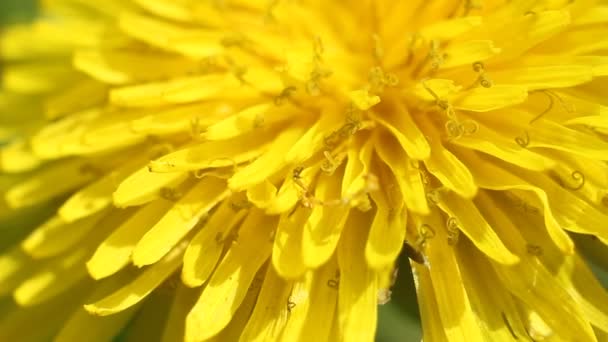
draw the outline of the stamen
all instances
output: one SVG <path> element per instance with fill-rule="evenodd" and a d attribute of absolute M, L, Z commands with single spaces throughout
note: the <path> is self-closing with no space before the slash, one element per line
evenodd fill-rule
<path fill-rule="evenodd" d="M 557 99 L 560 104 L 565 111 L 570 114 L 575 112 L 576 110 L 573 105 L 566 103 L 560 95 L 552 91 L 548 90 L 541 90 L 537 92 L 545 94 L 550 101 L 548 107 L 544 111 L 533 118 L 529 123 L 531 124 L 538 120 L 553 109 L 554 103 L 554 99 Z"/>
<path fill-rule="evenodd" d="M 328 280 L 327 282 L 327 286 L 333 289 L 338 290 L 339 286 L 340 278 L 340 271 L 338 270 L 336 270 L 334 277 L 334 278 Z"/>
<path fill-rule="evenodd" d="M 316 204 L 322 205 L 323 203 L 312 195 L 307 185 L 303 181 L 301 175 L 304 169 L 303 167 L 298 167 L 293 170 L 292 180 L 296 186 L 300 188 L 301 194 L 300 203 L 302 207 L 309 208 L 313 208 Z M 290 215 L 295 212 L 295 207 L 294 210 Z"/>
<path fill-rule="evenodd" d="M 288 300 L 287 307 L 288 312 L 291 313 L 292 309 L 294 309 L 296 307 L 296 303 L 292 301 L 290 300 L 292 299 Z"/>
<path fill-rule="evenodd" d="M 524 212 L 530 214 L 536 215 L 539 214 L 539 209 L 522 200 L 521 198 L 514 196 L 510 199 L 515 203 L 515 208 L 519 208 Z"/>
<path fill-rule="evenodd" d="M 201 169 L 193 171 L 193 176 L 198 179 L 202 179 L 206 177 L 212 176 L 218 178 L 225 179 L 229 179 L 232 175 L 232 173 L 222 172 L 222 170 L 216 169 Z"/>
<path fill-rule="evenodd" d="M 457 219 L 453 217 L 449 217 L 446 223 L 448 235 L 447 233 L 447 237 L 448 245 L 453 246 L 458 242 L 460 233 L 460 229 L 459 228 Z"/>
<path fill-rule="evenodd" d="M 458 139 L 464 136 L 468 136 L 473 134 L 477 132 L 479 128 L 479 124 L 473 120 L 466 120 L 462 122 L 459 122 L 454 119 L 451 119 L 446 122 L 445 127 L 448 134 L 448 139 L 453 140 Z"/>
<path fill-rule="evenodd" d="M 344 158 L 343 156 L 335 157 L 332 155 L 330 151 L 325 151 L 323 152 L 325 159 L 321 165 L 321 170 L 325 173 L 329 175 L 332 175 L 335 171 L 341 164 L 343 162 Z"/>
<path fill-rule="evenodd" d="M 418 248 L 420 250 L 425 250 L 427 241 L 435 237 L 436 233 L 434 229 L 428 224 L 423 224 L 418 228 L 418 236 L 415 244 Z"/>
<path fill-rule="evenodd" d="M 338 144 L 345 139 L 353 135 L 362 128 L 362 124 L 359 112 L 355 107 L 351 104 L 347 110 L 345 124 L 338 129 L 334 131 L 328 136 L 324 138 L 325 147 L 329 150 L 335 149 Z"/>
<path fill-rule="evenodd" d="M 182 193 L 176 189 L 167 187 L 161 187 L 159 191 L 159 195 L 163 198 L 169 201 L 174 202 L 179 200 L 183 195 L 183 193 Z"/>
<path fill-rule="evenodd" d="M 435 100 L 435 104 L 441 108 L 442 109 L 447 111 L 450 107 L 450 106 L 447 100 L 443 99 L 442 99 L 429 87 L 427 83 L 426 83 L 428 79 L 424 79 L 420 81 L 422 85 L 425 89 Z"/>
<path fill-rule="evenodd" d="M 541 91 L 541 93 L 545 94 L 549 100 L 549 104 L 547 108 L 542 112 L 529 121 L 529 125 L 533 123 L 542 117 L 547 113 L 551 111 L 554 105 L 554 99 L 550 92 L 546 91 Z"/>
<path fill-rule="evenodd" d="M 479 74 L 479 75 L 475 83 L 480 85 L 485 88 L 491 88 L 493 84 L 491 80 L 487 75 L 484 63 L 479 61 L 474 63 L 473 64 L 473 70 Z"/>
<path fill-rule="evenodd" d="M 322 41 L 320 37 L 316 37 L 313 43 L 313 69 L 310 74 L 310 79 L 306 83 L 306 90 L 309 95 L 313 96 L 317 96 L 321 94 L 320 83 L 323 79 L 328 77 L 332 75 L 332 72 L 323 66 L 323 60 L 322 56 L 324 52 L 324 47 Z"/>
<path fill-rule="evenodd" d="M 434 71 L 438 70 L 441 65 L 445 63 L 445 59 L 447 56 L 447 54 L 439 52 L 439 44 L 440 44 L 438 40 L 431 40 L 431 44 L 428 58 L 431 60 L 431 65 L 432 71 Z"/>
<path fill-rule="evenodd" d="M 543 251 L 541 246 L 529 243 L 527 243 L 526 246 L 526 250 L 528 254 L 535 256 L 541 256 L 543 253 Z"/>
<path fill-rule="evenodd" d="M 576 170 L 571 173 L 571 178 L 576 182 L 573 186 L 568 184 L 560 178 L 558 176 L 556 179 L 559 184 L 563 187 L 573 191 L 575 191 L 579 190 L 584 186 L 585 182 L 585 177 L 583 173 L 577 170 Z"/>
<path fill-rule="evenodd" d="M 293 86 L 289 86 L 285 88 L 284 88 L 280 94 L 276 96 L 275 96 L 273 100 L 275 105 L 280 106 L 282 106 L 285 102 L 285 100 L 289 100 L 289 99 L 293 93 L 297 90 L 297 88 Z"/>

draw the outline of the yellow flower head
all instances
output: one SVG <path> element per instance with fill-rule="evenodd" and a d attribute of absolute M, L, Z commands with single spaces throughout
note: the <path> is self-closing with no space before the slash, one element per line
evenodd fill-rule
<path fill-rule="evenodd" d="M 129 337 L 136 341 L 373 341 L 378 305 L 389 300 L 396 260 L 401 252 L 410 257 L 426 341 L 597 341 L 608 333 L 608 297 L 575 248 L 572 232 L 608 261 L 603 245 L 608 237 L 608 0 L 400 0 L 45 0 L 41 17 L 35 23 L 7 28 L 0 41 L 3 66 L 0 96 L 0 168 L 3 172 L 0 218 L 21 221 L 20 228 L 0 228 L 0 341 L 106 341 L 129 324 Z M 31 230 L 26 217 L 47 206 L 54 214 Z"/>

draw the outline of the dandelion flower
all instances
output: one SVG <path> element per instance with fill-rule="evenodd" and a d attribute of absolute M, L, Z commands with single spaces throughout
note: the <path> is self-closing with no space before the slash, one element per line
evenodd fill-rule
<path fill-rule="evenodd" d="M 608 239 L 608 8 L 606 0 L 487 0 L 483 1 L 157 0 L 45 0 L 41 17 L 35 23 L 7 28 L 0 42 L 3 65 L 0 97 L 2 194 L 1 217 L 20 221 L 47 206 L 53 213 L 39 225 L 1 229 L 3 251 L 0 260 L 0 340 L 107 341 L 129 324 L 130 340 L 196 341 L 373 341 L 379 305 L 389 300 L 397 259 L 401 252 L 410 257 L 425 341 L 597 341 L 608 333 L 608 296 L 582 259 L 572 237 L 591 242 L 600 253 Z"/>

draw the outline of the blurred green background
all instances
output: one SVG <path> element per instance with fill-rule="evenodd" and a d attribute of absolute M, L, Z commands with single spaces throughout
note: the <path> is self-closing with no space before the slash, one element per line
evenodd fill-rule
<path fill-rule="evenodd" d="M 421 341 L 421 333 L 417 307 L 414 289 L 408 262 L 406 257 L 405 260 L 401 260 L 401 264 L 398 280 L 393 290 L 392 300 L 386 305 L 379 306 L 379 318 L 377 340 L 379 342 L 416 341 Z M 36 0 L 0 0 L 0 25 L 6 25 L 29 20 L 35 16 L 36 10 Z M 122 337 L 118 337 L 115 341 L 120 341 Z"/>
<path fill-rule="evenodd" d="M 35 13 L 36 0 L 0 0 L 0 24 L 8 24 L 26 20 L 33 17 Z"/>

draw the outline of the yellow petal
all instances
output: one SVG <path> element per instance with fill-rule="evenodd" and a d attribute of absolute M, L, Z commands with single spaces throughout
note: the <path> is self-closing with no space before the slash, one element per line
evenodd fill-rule
<path fill-rule="evenodd" d="M 332 131 L 339 129 L 341 122 L 341 116 L 338 109 L 332 106 L 328 106 L 321 115 L 320 119 L 311 126 L 292 147 L 286 155 L 285 158 L 286 161 L 294 164 L 298 164 L 310 158 L 313 154 L 324 146 L 326 137 L 330 136 Z"/>
<path fill-rule="evenodd" d="M 470 30 L 473 28 L 482 24 L 482 18 L 478 16 L 466 16 L 468 17 L 454 18 L 447 20 L 442 20 L 426 26 L 421 29 L 420 34 L 427 39 L 432 40 L 432 39 L 445 40 L 453 38 Z"/>
<path fill-rule="evenodd" d="M 140 209 L 131 217 L 115 229 L 112 232 L 104 241 L 100 243 L 92 257 L 88 261 L 86 266 L 90 275 L 96 280 L 107 277 L 117 272 L 126 266 L 131 262 L 131 254 L 136 244 L 141 238 L 169 209 L 173 204 L 167 200 L 159 199 L 144 206 Z"/>
<path fill-rule="evenodd" d="M 87 336 L 87 340 L 93 342 L 101 342 L 110 340 L 121 332 L 136 312 L 137 306 L 131 308 L 119 313 L 103 318 L 91 315 L 81 306 L 71 314 L 55 337 L 55 341 L 60 342 L 71 342 L 80 339 L 85 333 Z M 118 286 L 122 286 L 128 278 L 127 273 L 106 282 L 99 284 L 89 297 L 85 300 L 88 302 L 95 301 L 104 297 L 114 291 Z"/>
<path fill-rule="evenodd" d="M 274 240 L 272 255 L 272 263 L 278 274 L 282 277 L 288 279 L 298 278 L 304 274 L 306 270 L 302 254 L 302 238 L 304 226 L 309 218 L 311 211 L 306 208 L 299 208 L 293 213 L 287 213 L 282 215 L 279 222 Z"/>
<path fill-rule="evenodd" d="M 431 138 L 431 149 L 432 153 L 430 158 L 424 162 L 428 171 L 433 175 L 438 178 L 445 187 L 455 192 L 465 198 L 473 198 L 477 191 L 477 186 L 468 167 L 463 163 L 453 154 L 440 143 L 440 137 L 435 128 L 431 128 L 433 134 Z"/>
<path fill-rule="evenodd" d="M 496 31 L 492 32 L 499 36 L 500 44 L 499 46 L 503 47 L 503 53 L 496 59 L 501 61 L 516 57 L 542 43 L 549 41 L 551 37 L 555 36 L 559 37 L 559 33 L 564 31 L 571 21 L 571 16 L 568 10 L 563 10 L 553 11 L 553 10 L 534 12 L 534 16 L 524 14 L 531 10 L 532 3 L 528 2 L 522 2 L 521 6 L 518 12 L 510 14 L 512 18 L 501 18 L 502 20 L 493 21 L 493 27 Z M 509 22 L 513 22 L 510 26 L 511 30 L 505 30 L 504 25 L 505 19 Z M 514 22 L 513 18 L 514 14 L 519 20 Z M 492 17 L 487 19 L 492 22 Z"/>
<path fill-rule="evenodd" d="M 389 130 L 397 139 L 402 147 L 407 153 L 410 158 L 418 160 L 422 160 L 426 159 L 430 156 L 431 150 L 428 142 L 425 136 L 420 130 L 403 103 L 389 100 L 387 110 L 382 112 L 381 115 L 372 114 L 372 117 Z"/>
<path fill-rule="evenodd" d="M 280 334 L 289 316 L 290 305 L 293 301 L 290 297 L 291 287 L 291 283 L 279 276 L 272 267 L 268 267 L 264 280 L 253 311 L 245 328 L 240 336 L 239 341 L 257 341 L 261 342 L 270 341 L 277 341 Z"/>
<path fill-rule="evenodd" d="M 355 107 L 360 110 L 365 111 L 369 109 L 377 104 L 381 101 L 380 97 L 374 95 L 370 95 L 367 90 L 358 90 L 349 92 L 349 96 Z"/>
<path fill-rule="evenodd" d="M 21 249 L 20 246 L 14 246 L 11 250 L 4 252 L 0 257 L 0 295 L 4 296 L 10 293 L 28 277 L 32 273 L 36 272 L 41 263 L 34 260 Z"/>
<path fill-rule="evenodd" d="M 169 210 L 157 223 L 146 232 L 140 241 L 136 245 L 132 255 L 133 263 L 139 267 L 152 264 L 158 261 L 192 229 L 196 226 L 202 216 L 208 213 L 215 205 L 228 196 L 228 192 L 225 181 L 212 177 L 206 177 L 199 182 L 194 186 L 177 202 Z"/>
<path fill-rule="evenodd" d="M 482 188 L 494 190 L 505 190 L 518 189 L 530 191 L 534 193 L 542 203 L 544 207 L 544 217 L 545 225 L 552 239 L 563 252 L 568 254 L 572 254 L 574 249 L 573 241 L 565 233 L 555 217 L 557 213 L 551 209 L 551 198 L 549 198 L 543 189 L 539 188 L 495 165 L 479 159 L 476 163 L 473 157 L 469 155 L 466 159 L 470 162 L 474 162 L 477 166 L 473 171 L 476 182 Z"/>
<path fill-rule="evenodd" d="M 231 321 L 228 324 L 220 333 L 209 339 L 204 342 L 208 342 L 238 341 L 247 324 L 248 323 L 260 292 L 265 272 L 267 271 L 268 265 L 266 262 L 256 274 L 253 281 L 240 305 L 234 314 Z"/>
<path fill-rule="evenodd" d="M 581 13 L 581 15 L 574 18 L 572 24 L 575 25 L 587 25 L 605 23 L 608 17 L 608 6 L 600 4 L 596 4 L 592 9 L 587 10 L 586 6 L 584 13 Z"/>
<path fill-rule="evenodd" d="M 357 205 L 361 202 L 367 201 L 367 196 L 356 196 L 367 190 L 367 178 L 370 174 L 370 167 L 373 150 L 373 140 L 363 135 L 357 135 L 350 149 L 348 150 L 347 161 L 342 181 L 341 198 L 346 200 L 351 201 L 350 205 Z"/>
<path fill-rule="evenodd" d="M 410 92 L 418 99 L 425 101 L 434 102 L 438 99 L 434 95 L 441 99 L 448 98 L 449 96 L 459 92 L 462 87 L 455 85 L 453 80 L 447 79 L 434 79 L 428 79 L 423 82 L 417 83 L 413 88 L 408 91 L 408 93 Z M 428 90 L 431 89 L 434 94 L 433 94 Z"/>
<path fill-rule="evenodd" d="M 294 143 L 301 137 L 304 132 L 303 127 L 295 125 L 286 129 L 278 135 L 265 152 L 261 156 L 251 163 L 236 171 L 234 175 L 228 180 L 228 184 L 231 189 L 237 191 L 244 190 L 253 185 L 261 183 L 272 175 L 286 166 L 284 156 L 291 148 Z"/>
<path fill-rule="evenodd" d="M 180 132 L 187 132 L 193 135 L 194 138 L 199 138 L 200 134 L 210 125 L 216 122 L 227 115 L 231 114 L 237 109 L 226 103 L 211 101 L 206 102 L 175 106 L 160 110 L 156 109 L 151 109 L 144 112 L 148 115 L 138 118 L 136 118 L 130 122 L 130 128 L 135 132 L 141 134 L 168 135 Z"/>
<path fill-rule="evenodd" d="M 253 186 L 247 190 L 247 200 L 252 203 L 259 208 L 268 208 L 273 202 L 276 198 L 278 189 L 269 181 L 267 180 L 263 182 Z"/>
<path fill-rule="evenodd" d="M 130 211 L 121 211 L 115 210 L 98 222 L 88 235 L 79 245 L 56 257 L 48 261 L 49 263 L 31 275 L 15 289 L 13 296 L 16 302 L 23 306 L 32 305 L 45 301 L 60 294 L 76 284 L 86 282 L 86 269 L 84 266 L 85 261 L 91 254 L 100 241 L 111 231 L 120 224 L 130 215 Z"/>
<path fill-rule="evenodd" d="M 393 265 L 398 256 L 404 241 L 406 231 L 405 227 L 407 219 L 407 211 L 400 206 L 393 203 L 386 197 L 391 195 L 382 192 L 391 190 L 383 188 L 382 190 L 371 193 L 371 197 L 376 205 L 376 212 L 370 230 L 365 249 L 365 256 L 368 266 L 377 271 L 384 269 Z"/>
<path fill-rule="evenodd" d="M 263 153 L 274 136 L 274 130 L 265 134 L 260 134 L 260 132 L 249 133 L 232 139 L 219 141 L 210 141 L 186 147 L 166 155 L 150 163 L 150 169 L 155 172 L 164 172 L 191 171 L 208 168 L 212 168 L 232 166 L 254 159 Z"/>
<path fill-rule="evenodd" d="M 341 205 L 333 207 L 325 206 L 315 206 L 304 228 L 304 232 L 302 238 L 302 249 L 304 262 L 307 267 L 316 268 L 329 260 L 336 247 L 349 212 L 349 207 Z M 315 197 L 322 201 L 330 201 L 340 197 L 340 185 L 339 178 L 321 174 L 315 189 Z"/>
<path fill-rule="evenodd" d="M 579 117 L 569 120 L 563 124 L 567 125 L 583 125 L 603 129 L 608 129 L 608 117 L 604 116 L 583 116 Z"/>
<path fill-rule="evenodd" d="M 171 188 L 181 183 L 188 178 L 188 174 L 183 172 L 161 173 L 154 173 L 149 171 L 148 167 L 143 167 L 122 181 L 113 194 L 113 201 L 114 205 L 120 208 L 144 204 L 153 200 L 160 198 L 160 193 L 161 189 Z"/>
<path fill-rule="evenodd" d="M 18 173 L 33 170 L 41 164 L 41 160 L 33 154 L 27 143 L 23 141 L 16 141 L 0 148 L 0 170 L 9 173 Z"/>
<path fill-rule="evenodd" d="M 86 271 L 83 266 L 88 252 L 86 248 L 79 248 L 65 255 L 61 256 L 52 262 L 52 264 L 34 273 L 25 280 L 14 290 L 13 295 L 15 301 L 22 306 L 32 306 L 43 302 L 59 294 L 86 278 Z"/>
<path fill-rule="evenodd" d="M 95 177 L 94 173 L 88 172 L 85 168 L 87 164 L 81 161 L 66 161 L 46 167 L 35 172 L 32 176 L 9 189 L 5 194 L 5 198 L 8 205 L 13 209 L 27 207 L 56 197 L 76 188 L 81 186 Z"/>
<path fill-rule="evenodd" d="M 453 105 L 455 109 L 465 110 L 477 112 L 485 112 L 511 106 L 522 103 L 527 99 L 528 95 L 526 87 L 506 85 L 494 85 L 489 88 L 480 87 L 464 92 L 458 96 Z"/>
<path fill-rule="evenodd" d="M 138 82 L 142 82 L 159 79 L 174 75 L 183 75 L 190 71 L 205 71 L 204 65 L 198 63 L 193 60 L 179 56 L 160 54 L 147 53 L 144 55 L 138 52 L 134 52 L 115 50 L 98 51 L 92 50 L 84 50 L 75 52 L 73 59 L 74 67 L 79 70 L 104 83 L 117 85 Z"/>
<path fill-rule="evenodd" d="M 135 0 L 134 2 L 140 6 L 144 9 L 156 15 L 177 21 L 183 21 L 187 22 L 193 20 L 193 14 L 191 8 L 184 3 L 175 3 L 171 1 L 161 0 Z"/>
<path fill-rule="evenodd" d="M 567 65 L 565 66 L 545 66 L 516 68 L 492 72 L 492 79 L 496 84 L 515 85 L 523 86 L 530 90 L 553 88 L 562 88 L 571 87 L 591 81 L 593 78 L 593 68 L 588 66 L 576 65 Z"/>
<path fill-rule="evenodd" d="M 401 191 L 406 207 L 413 212 L 424 215 L 429 213 L 429 209 L 423 182 L 422 181 L 420 170 L 414 166 L 414 161 L 407 158 L 402 148 L 399 147 L 396 140 L 391 136 L 387 134 L 379 137 L 378 142 L 375 147 L 379 156 L 390 168 L 394 175 Z"/>
<path fill-rule="evenodd" d="M 451 141 L 454 144 L 474 150 L 480 151 L 496 157 L 503 160 L 526 169 L 542 172 L 553 168 L 557 163 L 549 158 L 520 146 L 512 139 L 508 139 L 487 127 L 477 123 L 478 129 L 473 135 L 466 135 Z"/>
<path fill-rule="evenodd" d="M 82 301 L 90 290 L 90 284 L 84 283 L 80 284 L 42 304 L 31 307 L 18 307 L 16 303 L 8 306 L 3 305 L 3 309 L 7 308 L 8 312 L 3 313 L 2 321 L 0 323 L 0 339 L 7 341 L 15 341 L 34 342 L 44 340 L 55 334 L 72 312 L 82 305 Z M 36 329 L 32 329 L 32 321 L 37 322 Z"/>
<path fill-rule="evenodd" d="M 584 315 L 580 310 L 579 306 L 555 280 L 555 276 L 546 270 L 537 266 L 535 262 L 523 262 L 513 266 L 493 265 L 498 277 L 514 294 L 540 314 L 542 318 L 559 338 L 565 340 L 574 340 L 582 338 L 594 341 L 591 325 L 584 319 Z"/>
<path fill-rule="evenodd" d="M 447 212 L 451 217 L 456 219 L 458 227 L 482 252 L 497 262 L 510 265 L 519 262 L 519 257 L 509 251 L 491 227 L 479 212 L 473 203 L 469 200 L 463 199 L 451 192 L 447 192 L 441 195 L 440 204 L 441 209 Z"/>
<path fill-rule="evenodd" d="M 438 312 L 448 341 L 484 341 L 472 310 L 470 301 L 463 283 L 461 271 L 452 247 L 448 243 L 445 229 L 435 228 L 435 235 L 426 248 L 426 255 L 429 264 L 428 269 L 430 279 L 437 303 Z M 416 218 L 417 225 L 427 224 L 433 228 L 441 225 L 441 219 L 437 211 L 433 211 L 430 215 L 422 219 Z M 422 267 L 417 267 L 420 273 L 426 272 Z"/>
<path fill-rule="evenodd" d="M 494 46 L 494 42 L 490 40 L 469 40 L 464 42 L 449 45 L 445 52 L 447 55 L 445 63 L 441 64 L 440 68 L 447 68 L 471 64 L 475 62 L 482 61 L 494 56 L 501 52 L 501 49 Z"/>
<path fill-rule="evenodd" d="M 77 111 L 96 106 L 106 100 L 107 88 L 105 84 L 89 79 L 85 79 L 50 97 L 45 103 L 45 116 L 51 119 L 55 119 Z"/>
<path fill-rule="evenodd" d="M 96 181 L 85 187 L 68 198 L 58 210 L 60 217 L 66 221 L 71 222 L 79 219 L 99 212 L 108 207 L 112 204 L 112 194 L 120 182 L 143 164 L 143 160 L 135 157 L 134 160 L 116 168 Z"/>
<path fill-rule="evenodd" d="M 65 222 L 60 216 L 55 216 L 48 220 L 43 224 L 35 229 L 21 244 L 22 247 L 27 253 L 35 258 L 43 258 L 57 255 L 68 250 L 76 245 L 80 241 L 85 238 L 87 234 L 100 220 L 106 213 L 101 213 L 84 218 L 74 222 Z"/>
<path fill-rule="evenodd" d="M 423 341 L 434 342 L 444 342 L 448 341 L 445 332 L 445 328 L 442 323 L 437 302 L 437 297 L 434 292 L 429 270 L 425 267 L 410 260 L 418 302 L 418 305 L 420 312 L 423 336 Z"/>
<path fill-rule="evenodd" d="M 292 106 L 282 106 L 278 107 L 273 104 L 267 104 L 263 103 L 248 107 L 224 119 L 209 126 L 203 134 L 203 138 L 207 140 L 223 140 L 233 138 L 246 133 L 257 129 L 265 125 L 271 125 L 284 120 L 288 117 L 293 117 L 299 114 L 300 110 Z"/>
<path fill-rule="evenodd" d="M 558 150 L 576 154 L 604 161 L 608 160 L 608 143 L 594 135 L 567 128 L 561 125 L 548 120 L 540 119 L 529 131 L 529 147 L 546 147 Z"/>
<path fill-rule="evenodd" d="M 145 298 L 177 269 L 182 264 L 182 256 L 187 243 L 184 242 L 179 245 L 158 262 L 144 269 L 128 284 L 122 287 L 113 293 L 94 303 L 85 305 L 85 309 L 90 313 L 101 316 L 109 315 L 120 312 L 140 302 Z"/>
<path fill-rule="evenodd" d="M 283 182 L 275 196 L 272 197 L 270 202 L 266 208 L 266 212 L 271 215 L 281 214 L 293 208 L 302 198 L 302 193 L 303 189 L 294 182 L 294 177 L 287 177 Z M 312 165 L 314 166 L 304 168 L 300 175 L 301 184 L 310 184 L 319 172 L 319 165 Z"/>
<path fill-rule="evenodd" d="M 158 339 L 162 335 L 164 328 L 164 323 L 170 310 L 172 295 L 167 295 L 166 291 L 159 290 L 151 293 L 142 304 L 138 313 L 130 323 L 124 337 L 125 342 L 149 341 Z"/>
<path fill-rule="evenodd" d="M 47 61 L 46 63 L 28 62 L 8 65 L 4 68 L 1 79 L 2 79 L 3 89 L 20 93 L 33 94 L 50 92 L 64 86 L 78 81 L 79 77 L 68 65 L 61 63 L 54 63 Z"/>
<path fill-rule="evenodd" d="M 214 212 L 207 222 L 192 239 L 185 252 L 181 277 L 184 284 L 190 287 L 196 287 L 202 285 L 211 275 L 221 257 L 226 237 L 228 237 L 233 228 L 242 220 L 246 213 L 245 209 L 236 211 L 233 206 L 234 202 L 226 199 Z"/>
<path fill-rule="evenodd" d="M 529 182 L 538 186 L 544 190 L 548 199 L 549 204 L 554 216 L 562 228 L 571 231 L 586 234 L 592 234 L 604 239 L 608 239 L 608 233 L 602 227 L 603 223 L 608 219 L 608 215 L 603 211 L 595 206 L 590 205 L 585 199 L 581 198 L 571 191 L 566 189 L 552 181 L 548 177 L 539 176 L 535 174 L 523 174 L 523 178 Z"/>
<path fill-rule="evenodd" d="M 183 341 L 185 334 L 185 320 L 189 312 L 197 299 L 199 290 L 186 287 L 185 285 L 178 282 L 175 293 L 163 332 L 161 341 L 166 342 Z"/>
<path fill-rule="evenodd" d="M 331 340 L 329 336 L 336 310 L 338 294 L 338 280 L 335 275 L 340 273 L 334 257 L 329 262 L 324 265 L 314 272 L 308 272 L 305 277 L 297 282 L 294 286 L 290 300 L 292 304 L 288 321 L 283 330 L 281 341 L 327 341 Z"/>
<path fill-rule="evenodd" d="M 473 312 L 479 321 L 484 323 L 479 325 L 485 340 L 499 340 L 506 341 L 525 338 L 528 334 L 510 292 L 504 287 L 487 261 L 477 253 L 471 245 L 465 242 L 458 246 L 458 256 L 462 264 L 468 266 L 459 268 Z"/>
<path fill-rule="evenodd" d="M 119 105 L 123 107 L 153 107 L 174 104 L 190 103 L 204 100 L 213 99 L 221 95 L 239 95 L 244 94 L 239 80 L 231 74 L 208 74 L 210 75 L 174 78 L 169 81 L 165 81 L 128 86 L 111 90 L 109 96 L 109 100 L 112 104 Z"/>
<path fill-rule="evenodd" d="M 216 335 L 226 327 L 242 302 L 257 271 L 268 258 L 271 252 L 270 234 L 276 225 L 276 221 L 258 211 L 254 210 L 250 214 L 240 228 L 238 241 L 231 246 L 224 258 L 217 268 L 186 320 L 186 341 L 191 342 L 202 341 Z"/>
<path fill-rule="evenodd" d="M 206 57 L 216 55 L 222 53 L 224 48 L 221 43 L 223 33 L 219 31 L 187 29 L 181 26 L 149 16 L 137 14 L 130 12 L 122 12 L 118 23 L 121 29 L 127 34 L 137 39 L 166 50 L 177 52 L 184 55 L 194 57 Z"/>
<path fill-rule="evenodd" d="M 342 237 L 337 252 L 340 271 L 338 310 L 340 329 L 340 340 L 347 341 L 370 341 L 374 339 L 377 319 L 377 295 L 378 287 L 376 274 L 367 267 L 364 254 L 367 232 L 370 222 L 370 215 L 353 209 L 346 226 L 348 230 Z"/>

